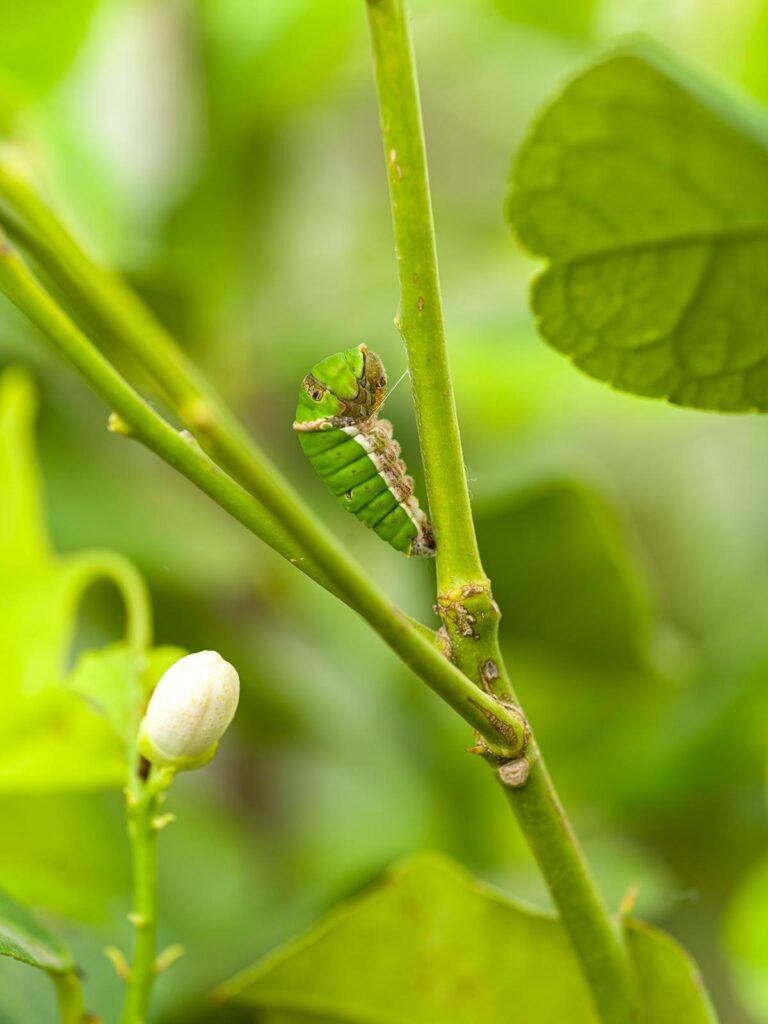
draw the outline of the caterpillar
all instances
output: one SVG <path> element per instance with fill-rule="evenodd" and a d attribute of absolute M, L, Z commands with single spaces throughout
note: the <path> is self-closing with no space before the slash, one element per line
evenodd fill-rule
<path fill-rule="evenodd" d="M 392 424 L 377 415 L 383 403 L 387 386 L 386 372 L 379 356 L 363 345 L 337 353 L 317 363 L 303 379 L 293 427 L 310 462 L 344 507 L 395 548 L 409 555 L 432 556 L 436 552 L 432 528 L 414 493 L 414 483 L 400 457 L 400 446 L 393 438 Z"/>

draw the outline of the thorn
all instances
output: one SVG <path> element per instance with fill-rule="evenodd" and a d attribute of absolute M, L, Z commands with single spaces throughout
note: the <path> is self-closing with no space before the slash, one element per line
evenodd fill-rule
<path fill-rule="evenodd" d="M 639 884 L 635 882 L 630 884 L 620 903 L 619 911 L 622 918 L 630 917 L 634 909 L 639 892 Z"/>
<path fill-rule="evenodd" d="M 121 950 L 114 946 L 108 946 L 103 949 L 104 955 L 114 967 L 117 974 L 123 981 L 128 982 L 131 978 L 131 971 L 124 955 Z"/>
<path fill-rule="evenodd" d="M 142 929 L 146 928 L 148 923 L 147 919 L 143 914 L 137 913 L 129 913 L 127 916 L 128 921 L 137 929 Z"/>
<path fill-rule="evenodd" d="M 170 946 L 160 953 L 156 959 L 155 964 L 155 972 L 158 974 L 165 972 L 171 965 L 186 954 L 186 950 L 181 944 L 175 944 Z"/>
<path fill-rule="evenodd" d="M 172 813 L 166 813 L 153 818 L 151 824 L 153 829 L 160 831 L 176 820 L 176 815 Z"/>
<path fill-rule="evenodd" d="M 110 413 L 107 424 L 107 430 L 112 433 L 131 438 L 134 434 L 132 427 L 117 413 L 114 411 Z"/>

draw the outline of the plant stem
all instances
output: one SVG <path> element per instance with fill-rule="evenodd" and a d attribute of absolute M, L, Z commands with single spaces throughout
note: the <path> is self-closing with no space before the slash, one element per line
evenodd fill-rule
<path fill-rule="evenodd" d="M 148 591 L 142 576 L 131 562 L 116 552 L 105 550 L 95 550 L 79 553 L 71 567 L 70 583 L 82 592 L 94 582 L 105 578 L 111 580 L 119 591 L 124 604 L 126 620 L 126 641 L 136 655 L 143 656 L 152 643 L 152 615 Z"/>
<path fill-rule="evenodd" d="M 482 571 L 469 500 L 455 402 L 447 358 L 434 231 L 421 114 L 414 63 L 401 5 L 387 0 L 370 0 L 368 7 L 385 156 L 394 228 L 400 290 L 400 306 L 396 323 L 406 343 L 426 483 L 438 552 L 438 587 L 440 591 L 477 581 Z"/>
<path fill-rule="evenodd" d="M 293 506 L 301 505 L 305 518 L 312 516 L 259 446 L 255 443 L 197 367 L 142 302 L 118 276 L 91 260 L 26 182 L 7 162 L 0 162 L 0 221 L 31 253 L 85 321 L 94 326 L 101 337 L 116 341 L 120 353 L 127 356 L 146 374 L 184 424 L 197 436 L 204 449 L 260 501 L 263 491 L 285 494 Z M 261 538 L 291 563 L 338 596 L 336 590 L 305 550 L 288 534 L 280 520 L 263 507 Z M 338 546 L 337 559 L 347 557 L 343 549 Z M 316 520 L 315 529 L 324 527 Z"/>
<path fill-rule="evenodd" d="M 512 703 L 515 699 L 498 644 L 498 613 L 480 559 L 471 511 L 445 341 L 433 223 L 421 113 L 413 53 L 403 0 L 367 0 L 367 6 L 400 282 L 400 310 L 396 321 L 407 348 L 430 507 L 435 529 L 438 566 L 438 607 L 450 638 L 455 662 L 475 685 Z M 638 1020 L 637 997 L 632 969 L 620 929 L 603 902 L 540 757 L 533 738 L 525 755 L 505 764 L 492 757 L 519 822 L 550 889 L 604 1024 L 628 1024 Z"/>
<path fill-rule="evenodd" d="M 117 413 L 131 434 L 189 479 L 253 533 L 269 543 L 274 539 L 264 521 L 264 507 L 208 458 L 196 444 L 184 439 L 139 396 L 58 306 L 11 249 L 0 242 L 0 289 L 41 329 L 43 333 Z M 290 491 L 284 494 L 276 484 L 267 491 L 274 503 L 273 514 L 279 513 L 289 535 L 305 549 L 312 551 L 314 561 L 327 581 L 325 585 L 359 612 L 411 669 L 425 681 L 473 727 L 479 731 L 494 751 L 520 752 L 526 739 L 525 726 L 516 710 L 507 708 L 490 694 L 477 690 L 453 664 L 446 660 L 429 637 L 388 600 L 352 560 L 339 556 L 339 546 L 323 527 L 305 515 L 301 504 L 293 504 Z"/>
<path fill-rule="evenodd" d="M 60 1024 L 81 1024 L 85 1019 L 85 1010 L 82 983 L 79 976 L 75 970 L 50 975 L 55 985 Z"/>
<path fill-rule="evenodd" d="M 198 437 L 204 450 L 246 488 L 262 506 L 260 514 L 262 529 L 255 534 L 292 564 L 344 601 L 333 583 L 263 505 L 262 499 L 266 491 L 272 504 L 287 496 L 288 505 L 301 510 L 303 520 L 324 532 L 327 545 L 334 544 L 336 565 L 353 564 L 351 558 L 319 521 L 250 436 L 203 375 L 146 306 L 117 275 L 92 261 L 9 161 L 0 159 L 0 222 L 28 251 L 86 323 L 95 325 L 102 336 L 116 340 L 121 356 L 126 354 L 168 402 L 178 417 Z M 409 617 L 412 626 L 434 642 L 434 631 Z"/>
<path fill-rule="evenodd" d="M 173 778 L 173 770 L 152 768 L 146 782 L 141 779 L 138 772 L 138 757 L 135 757 L 127 798 L 128 827 L 133 867 L 133 903 L 130 918 L 135 930 L 134 951 L 121 1020 L 121 1024 L 145 1024 L 152 988 L 156 975 L 157 892 L 157 843 L 158 829 L 156 821 L 160 805 Z"/>

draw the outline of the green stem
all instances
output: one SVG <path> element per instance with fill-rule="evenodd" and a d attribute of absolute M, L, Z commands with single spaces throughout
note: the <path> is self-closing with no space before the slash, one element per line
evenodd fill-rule
<path fill-rule="evenodd" d="M 60 1024 L 83 1024 L 85 1017 L 85 1009 L 82 982 L 75 969 L 64 973 L 50 974 L 55 985 Z"/>
<path fill-rule="evenodd" d="M 115 341 L 121 355 L 127 355 L 149 378 L 181 420 L 196 435 L 207 452 L 261 501 L 262 490 L 288 492 L 289 485 L 215 392 L 207 380 L 148 309 L 117 275 L 93 262 L 12 166 L 0 162 L 0 218 L 9 232 L 27 248 L 85 322 L 94 326 L 100 337 Z M 339 596 L 332 583 L 271 512 L 262 507 L 260 536 L 269 546 L 325 588 Z M 298 494 L 289 494 L 291 504 L 301 504 Z M 336 558 L 346 558 L 344 550 L 339 547 Z M 312 514 L 304 507 L 305 517 Z"/>
<path fill-rule="evenodd" d="M 498 614 L 480 558 L 471 511 L 445 341 L 433 223 L 422 122 L 414 58 L 403 0 L 367 0 L 367 5 L 400 284 L 400 307 L 397 322 L 407 349 L 429 501 L 435 529 L 438 567 L 438 606 L 451 642 L 454 663 L 482 690 L 511 703 L 517 702 L 499 650 Z M 525 755 L 508 761 L 493 758 L 514 812 L 548 884 L 604 1024 L 630 1024 L 638 1019 L 637 996 L 632 969 L 620 928 L 604 904 L 538 752 L 532 737 Z"/>
<path fill-rule="evenodd" d="M 134 950 L 121 1020 L 121 1024 L 145 1024 L 153 985 L 156 977 L 157 895 L 157 818 L 160 805 L 173 778 L 172 770 L 153 768 L 146 781 L 142 781 L 137 770 L 133 772 L 127 796 L 128 828 L 133 868 L 133 903 L 130 918 L 135 930 Z"/>
<path fill-rule="evenodd" d="M 283 509 L 282 498 L 290 507 L 300 509 L 303 521 L 324 532 L 326 545 L 335 544 L 335 565 L 354 564 L 345 550 L 320 523 L 255 442 L 182 349 L 121 278 L 88 257 L 57 218 L 7 160 L 0 162 L 0 222 L 30 253 L 85 322 L 95 326 L 101 336 L 115 340 L 121 356 L 126 354 L 168 402 L 178 417 L 199 439 L 203 448 L 254 496 L 261 507 L 258 517 L 261 525 L 257 536 L 312 579 L 345 601 L 335 584 L 319 568 L 310 554 L 283 528 L 283 524 L 263 506 L 265 501 Z M 411 618 L 414 627 L 434 640 L 434 633 Z"/>
<path fill-rule="evenodd" d="M 406 344 L 430 508 L 438 550 L 438 587 L 440 591 L 477 581 L 482 572 L 467 489 L 464 462 L 446 349 L 434 230 L 420 106 L 412 52 L 401 5 L 387 0 L 370 0 L 368 8 L 382 131 L 394 227 L 400 290 L 400 306 L 396 322 Z"/>
<path fill-rule="evenodd" d="M 186 440 L 147 404 L 65 314 L 9 247 L 0 243 L 0 287 L 117 413 L 132 435 L 182 473 L 248 529 L 269 544 L 272 538 L 263 517 L 263 506 L 204 454 L 197 444 Z M 430 638 L 387 599 L 352 560 L 339 556 L 339 546 L 321 525 L 305 514 L 302 504 L 293 502 L 291 492 L 284 492 L 275 484 L 264 490 L 274 506 L 269 510 L 282 521 L 288 534 L 305 550 L 311 550 L 316 564 L 329 582 L 328 586 L 363 616 L 406 664 L 481 733 L 493 750 L 515 752 L 522 748 L 525 738 L 525 726 L 515 709 L 507 708 L 491 695 L 477 690 L 455 666 L 445 659 Z"/>
<path fill-rule="evenodd" d="M 104 578 L 111 580 L 119 591 L 124 604 L 126 620 L 126 641 L 135 655 L 143 656 L 152 644 L 152 614 L 148 591 L 142 576 L 131 562 L 119 554 L 108 550 L 93 550 L 79 554 L 72 567 L 71 584 L 81 592 L 93 583 Z"/>

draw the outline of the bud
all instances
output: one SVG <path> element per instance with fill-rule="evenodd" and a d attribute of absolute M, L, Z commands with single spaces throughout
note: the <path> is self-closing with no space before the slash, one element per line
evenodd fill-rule
<path fill-rule="evenodd" d="M 180 770 L 195 768 L 206 764 L 214 755 L 219 741 L 235 714 L 239 696 L 239 677 L 235 668 L 214 651 L 202 651 L 181 658 L 166 671 L 153 692 L 139 730 L 138 750 L 147 760 L 158 766 L 168 766 Z"/>

